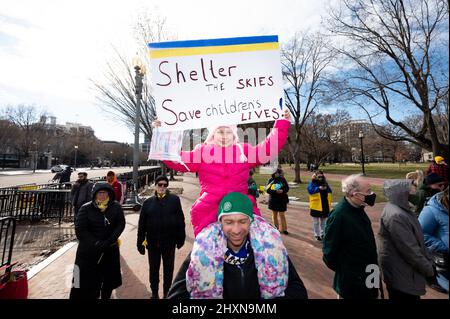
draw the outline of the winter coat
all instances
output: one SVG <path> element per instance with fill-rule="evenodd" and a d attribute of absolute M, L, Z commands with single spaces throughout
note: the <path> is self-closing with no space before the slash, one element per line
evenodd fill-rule
<path fill-rule="evenodd" d="M 323 190 L 320 190 L 319 185 L 316 180 L 312 180 L 309 184 L 307 189 L 309 194 L 310 194 L 309 198 L 310 206 L 310 215 L 313 217 L 327 218 L 331 209 L 332 195 L 331 197 L 332 190 L 327 183 L 327 189 Z"/>
<path fill-rule="evenodd" d="M 386 205 L 381 216 L 379 236 L 379 254 L 380 264 L 386 285 L 405 293 L 418 296 L 425 294 L 426 277 L 431 277 L 434 273 L 430 256 L 427 254 L 421 227 L 417 218 L 409 209 L 408 198 L 411 184 L 411 180 L 388 180 L 384 182 L 384 192 L 389 201 Z"/>
<path fill-rule="evenodd" d="M 430 251 L 449 255 L 449 216 L 448 211 L 440 202 L 438 197 L 442 195 L 436 195 L 431 198 L 423 209 L 419 217 L 419 222 L 421 225 L 423 231 L 425 244 Z"/>
<path fill-rule="evenodd" d="M 59 173 L 59 183 L 66 183 L 70 182 L 70 177 L 72 173 L 72 171 L 71 167 L 66 167 L 63 171 Z"/>
<path fill-rule="evenodd" d="M 84 183 L 77 182 L 74 184 L 71 190 L 71 201 L 73 206 L 77 209 L 81 207 L 84 204 L 92 200 L 92 195 L 93 183 L 87 180 L 86 180 L 82 182 Z"/>
<path fill-rule="evenodd" d="M 371 272 L 366 272 L 368 265 L 378 265 L 376 244 L 370 220 L 365 212 L 363 208 L 357 208 L 351 205 L 344 197 L 331 212 L 326 224 L 323 242 L 323 259 L 328 268 L 335 271 L 333 286 L 334 290 L 344 299 L 370 299 L 377 298 L 378 294 L 378 289 L 374 288 L 368 288 L 365 281 Z"/>
<path fill-rule="evenodd" d="M 185 222 L 181 204 L 179 197 L 167 191 L 166 196 L 160 199 L 155 195 L 145 200 L 140 213 L 137 240 L 137 244 L 139 247 L 146 238 L 148 244 L 147 248 L 150 249 L 153 247 L 172 247 L 176 246 L 180 248 L 184 245 L 185 239 Z"/>
<path fill-rule="evenodd" d="M 425 204 L 431 197 L 439 192 L 439 190 L 432 189 L 424 182 L 422 182 L 415 194 L 410 194 L 408 197 L 408 201 L 413 204 L 414 204 L 415 207 L 414 212 L 418 217 L 421 212 Z"/>
<path fill-rule="evenodd" d="M 197 145 L 193 151 L 189 152 L 181 152 L 181 159 L 186 166 L 180 163 L 169 161 L 163 161 L 168 167 L 177 171 L 185 172 L 189 171 L 198 173 L 201 190 L 198 198 L 194 203 L 191 209 L 191 222 L 194 228 L 194 234 L 195 236 L 206 226 L 216 221 L 218 207 L 220 202 L 225 195 L 231 192 L 239 192 L 248 195 L 253 204 L 254 214 L 261 215 L 254 197 L 248 194 L 248 187 L 247 182 L 250 169 L 268 162 L 277 156 L 286 142 L 290 125 L 289 120 L 277 120 L 274 125 L 274 128 L 263 142 L 255 146 L 245 143 L 241 144 L 244 154 L 247 158 L 247 161 L 241 162 L 239 148 L 236 143 L 228 147 L 221 147 L 214 144 L 205 144 Z M 228 161 L 229 154 L 233 154 L 232 159 Z"/>
<path fill-rule="evenodd" d="M 227 247 L 226 239 L 221 229 L 220 223 L 216 222 L 203 229 L 196 239 L 191 253 L 186 259 L 179 271 L 169 292 L 169 298 L 218 299 L 222 298 L 229 299 L 239 299 L 243 298 L 252 299 L 286 298 L 307 299 L 307 291 L 288 257 L 279 233 L 260 216 L 255 216 L 255 220 L 251 223 L 249 238 L 250 242 L 248 259 L 240 266 L 230 264 L 224 261 L 224 257 Z"/>
<path fill-rule="evenodd" d="M 115 199 L 118 203 L 122 203 L 122 185 L 119 181 L 115 180 L 111 185 L 113 189 L 115 195 Z"/>
<path fill-rule="evenodd" d="M 112 187 L 107 183 L 95 183 L 92 194 L 92 201 L 85 204 L 79 210 L 75 223 L 75 231 L 79 244 L 77 249 L 75 262 L 76 268 L 80 275 L 80 289 L 72 289 L 71 297 L 78 298 L 97 298 L 102 285 L 108 289 L 114 289 L 121 286 L 122 282 L 120 264 L 120 254 L 118 244 L 118 239 L 125 227 L 125 219 L 123 211 L 120 205 L 114 199 L 114 193 Z M 102 213 L 95 202 L 96 193 L 101 190 L 107 190 L 109 194 L 109 200 L 107 210 Z M 75 269 L 73 274 L 77 275 Z"/>
<path fill-rule="evenodd" d="M 437 164 L 434 160 L 429 166 L 425 172 L 424 175 L 427 176 L 431 173 L 433 172 L 442 177 L 447 184 L 448 182 L 448 165 L 446 164 L 440 163 L 442 164 Z"/>
<path fill-rule="evenodd" d="M 288 194 L 289 190 L 289 186 L 285 178 L 280 176 L 281 177 L 275 178 L 273 177 L 268 180 L 266 188 L 266 191 L 269 195 L 269 199 L 268 208 L 273 211 L 280 212 L 285 212 L 287 209 L 287 205 L 289 201 Z M 278 194 L 276 190 L 271 189 L 271 185 L 275 185 L 276 184 L 280 184 L 282 185 L 280 189 L 284 192 Z"/>

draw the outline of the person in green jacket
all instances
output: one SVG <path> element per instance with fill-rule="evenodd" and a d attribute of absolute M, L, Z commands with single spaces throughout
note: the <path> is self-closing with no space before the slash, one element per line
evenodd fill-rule
<path fill-rule="evenodd" d="M 408 200 L 411 203 L 415 206 L 414 211 L 415 215 L 418 217 L 428 199 L 434 195 L 444 190 L 445 186 L 445 182 L 443 178 L 435 173 L 431 173 L 425 177 L 423 181 L 418 187 L 416 193 L 409 195 Z"/>
<path fill-rule="evenodd" d="M 359 173 L 349 176 L 342 181 L 342 188 L 345 196 L 332 211 L 326 223 L 323 244 L 323 260 L 328 267 L 335 272 L 333 287 L 341 299 L 377 299 L 380 281 L 376 243 L 370 220 L 364 210 L 365 206 L 374 206 L 376 194 L 371 191 L 369 180 Z"/>

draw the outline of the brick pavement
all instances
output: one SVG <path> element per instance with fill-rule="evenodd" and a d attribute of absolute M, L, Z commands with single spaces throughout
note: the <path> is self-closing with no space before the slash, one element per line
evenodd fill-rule
<path fill-rule="evenodd" d="M 331 287 L 334 273 L 325 266 L 322 259 L 321 243 L 315 240 L 312 233 L 312 221 L 307 207 L 289 205 L 286 216 L 288 225 L 289 235 L 282 235 L 291 259 L 295 266 L 307 289 L 310 298 L 327 299 L 336 299 L 336 294 Z M 121 237 L 122 242 L 121 251 L 121 263 L 123 275 L 123 285 L 113 293 L 113 298 L 127 299 L 132 298 L 150 298 L 148 275 L 148 265 L 147 256 L 141 256 L 135 249 L 138 214 L 132 213 L 126 215 L 127 224 L 124 232 Z M 75 257 L 76 245 L 32 278 L 29 282 L 29 298 L 67 298 L 70 290 L 71 271 Z M 182 184 L 185 192 L 180 196 L 186 219 L 186 229 L 187 237 L 185 246 L 177 252 L 175 263 L 175 273 L 192 248 L 193 234 L 189 216 L 190 207 L 197 196 L 199 191 L 198 183 L 193 174 L 184 174 Z M 368 210 L 368 214 L 371 219 L 376 234 L 379 227 L 379 217 L 383 208 L 383 204 L 378 204 Z M 439 293 L 429 288 L 424 298 L 448 299 L 448 295 Z M 260 198 L 259 203 L 263 216 L 270 220 L 270 212 L 265 204 L 261 203 L 265 198 Z M 160 285 L 160 292 L 162 292 L 162 275 Z"/>

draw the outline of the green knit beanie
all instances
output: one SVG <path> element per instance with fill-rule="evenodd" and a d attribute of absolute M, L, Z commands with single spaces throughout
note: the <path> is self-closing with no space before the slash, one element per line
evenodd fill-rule
<path fill-rule="evenodd" d="M 243 214 L 248 216 L 252 222 L 254 218 L 253 215 L 253 205 L 251 201 L 248 196 L 243 194 L 239 192 L 232 192 L 223 197 L 219 205 L 218 214 L 217 218 L 219 222 L 222 216 L 226 214 Z"/>

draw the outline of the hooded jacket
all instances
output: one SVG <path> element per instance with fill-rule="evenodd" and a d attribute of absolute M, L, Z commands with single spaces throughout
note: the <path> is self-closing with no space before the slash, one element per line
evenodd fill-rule
<path fill-rule="evenodd" d="M 114 289 L 121 285 L 120 257 L 119 248 L 117 243 L 118 239 L 125 227 L 125 220 L 123 211 L 119 203 L 115 202 L 114 192 L 112 188 L 108 183 L 101 182 L 95 184 L 92 193 L 92 200 L 81 207 L 78 213 L 75 223 L 75 231 L 79 244 L 77 249 L 75 263 L 80 276 L 79 280 L 79 288 L 73 288 L 71 292 L 71 298 L 96 298 L 102 285 L 107 288 Z M 96 193 L 101 190 L 106 190 L 109 194 L 108 208 L 102 213 L 95 202 Z"/>
<path fill-rule="evenodd" d="M 287 120 L 277 120 L 271 132 L 263 142 L 255 146 L 245 143 L 238 146 L 236 138 L 234 144 L 228 147 L 224 147 L 206 143 L 197 145 L 193 151 L 187 152 L 181 152 L 181 159 L 183 164 L 170 161 L 163 161 L 168 167 L 177 171 L 185 172 L 189 171 L 198 173 L 201 190 L 198 198 L 194 203 L 191 210 L 191 222 L 194 228 L 195 237 L 206 226 L 216 221 L 216 214 L 221 199 L 227 194 L 231 192 L 239 192 L 248 195 L 253 204 L 253 210 L 256 215 L 261 215 L 254 198 L 248 194 L 248 187 L 247 183 L 250 169 L 268 162 L 276 157 L 285 144 L 288 134 L 288 130 L 291 123 Z M 243 161 L 242 154 L 247 158 Z"/>
<path fill-rule="evenodd" d="M 425 294 L 426 277 L 431 277 L 434 273 L 432 261 L 426 250 L 422 230 L 416 216 L 409 210 L 408 197 L 411 185 L 411 180 L 388 180 L 384 182 L 384 192 L 389 201 L 386 205 L 381 216 L 379 236 L 379 259 L 386 285 L 405 293 L 418 296 Z"/>
<path fill-rule="evenodd" d="M 443 193 L 434 195 L 423 209 L 419 217 L 419 222 L 421 225 L 424 235 L 425 244 L 430 251 L 439 253 L 448 254 L 449 252 L 449 217 L 448 210 L 443 206 L 439 200 L 439 198 Z"/>

